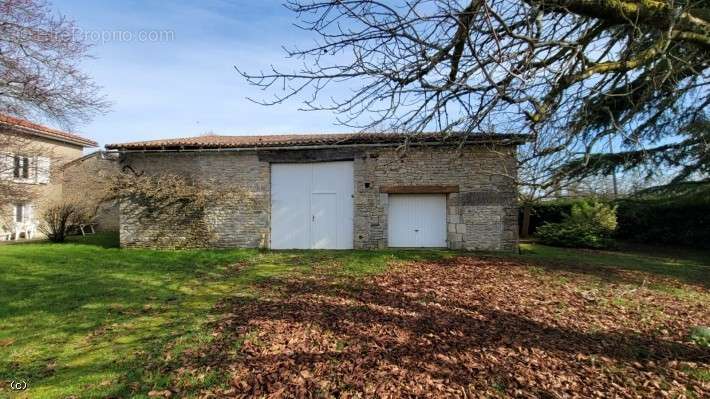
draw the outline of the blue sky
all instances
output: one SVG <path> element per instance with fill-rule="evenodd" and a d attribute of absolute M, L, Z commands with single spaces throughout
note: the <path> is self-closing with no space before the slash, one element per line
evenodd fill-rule
<path fill-rule="evenodd" d="M 344 127 L 335 124 L 335 117 L 331 112 L 298 112 L 299 100 L 276 106 L 266 107 L 251 103 L 246 97 L 268 98 L 268 94 L 248 85 L 234 70 L 234 65 L 251 72 L 268 69 L 270 65 L 290 66 L 281 47 L 312 43 L 315 37 L 294 27 L 295 14 L 284 8 L 279 0 L 245 1 L 100 1 L 54 0 L 52 4 L 56 11 L 76 21 L 78 28 L 90 38 L 97 38 L 105 32 L 129 32 L 170 31 L 174 35 L 172 40 L 152 41 L 126 40 L 95 40 L 91 53 L 95 58 L 86 61 L 81 68 L 95 79 L 112 105 L 111 111 L 88 124 L 76 126 L 74 131 L 97 140 L 102 146 L 107 143 L 175 137 L 195 136 L 209 132 L 220 134 L 260 134 L 347 131 Z"/>

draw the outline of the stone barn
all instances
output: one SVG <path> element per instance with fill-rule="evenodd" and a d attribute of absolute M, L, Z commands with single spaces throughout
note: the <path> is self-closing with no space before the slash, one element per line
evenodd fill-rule
<path fill-rule="evenodd" d="M 121 245 L 127 247 L 262 247 L 274 249 L 334 249 L 439 248 L 513 251 L 517 246 L 516 165 L 516 147 L 526 139 L 520 135 L 464 135 L 358 133 L 351 134 L 241 136 L 205 136 L 107 145 L 108 149 L 119 151 L 121 170 L 140 176 L 180 176 L 213 194 L 208 194 L 202 212 L 168 217 L 157 208 L 149 218 L 140 215 L 146 204 L 124 199 L 121 204 L 120 219 Z"/>

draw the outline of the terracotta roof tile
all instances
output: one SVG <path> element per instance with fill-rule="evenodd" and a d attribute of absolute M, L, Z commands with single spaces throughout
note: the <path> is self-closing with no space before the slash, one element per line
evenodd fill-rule
<path fill-rule="evenodd" d="M 79 145 L 86 147 L 97 147 L 98 143 L 92 140 L 70 133 L 54 129 L 19 118 L 0 113 L 0 127 L 4 127 L 15 130 L 19 130 L 25 133 L 42 136 L 52 139 Z"/>
<path fill-rule="evenodd" d="M 408 137 L 411 143 L 436 142 L 446 142 L 459 143 L 463 135 L 457 134 L 444 135 L 435 133 L 425 133 L 412 135 L 389 133 L 347 133 L 345 134 L 303 134 L 281 135 L 237 136 L 208 135 L 195 137 L 169 139 L 113 144 L 106 145 L 106 149 L 133 150 L 170 150 L 193 149 L 252 148 L 287 147 L 327 145 L 391 144 L 403 143 Z M 466 137 L 466 141 L 471 143 L 494 142 L 504 144 L 519 144 L 525 141 L 526 135 L 510 134 L 477 134 Z"/>

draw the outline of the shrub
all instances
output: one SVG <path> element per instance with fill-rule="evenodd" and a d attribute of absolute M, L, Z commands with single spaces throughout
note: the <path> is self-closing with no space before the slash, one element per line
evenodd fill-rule
<path fill-rule="evenodd" d="M 616 235 L 619 239 L 647 243 L 656 243 L 670 245 L 694 246 L 700 248 L 706 247 L 710 237 L 710 199 L 658 200 L 644 200 L 628 199 L 618 201 L 619 206 L 618 213 L 619 227 Z"/>
<path fill-rule="evenodd" d="M 566 215 L 561 223 L 546 223 L 538 228 L 536 235 L 542 243 L 550 245 L 570 247 L 605 248 L 612 246 L 611 236 L 617 227 L 616 212 L 616 207 L 612 207 L 604 203 L 596 201 L 580 201 L 571 206 L 570 215 Z"/>
<path fill-rule="evenodd" d="M 533 205 L 530 219 L 529 232 L 530 235 L 534 235 L 538 228 L 547 222 L 552 223 L 558 223 L 563 221 L 566 216 L 570 214 L 572 206 L 580 200 L 576 199 L 555 199 L 557 200 L 542 201 Z M 523 215 L 521 205 L 519 219 L 521 229 L 522 227 Z"/>
<path fill-rule="evenodd" d="M 63 202 L 51 205 L 46 208 L 42 213 L 39 230 L 45 234 L 51 242 L 64 242 L 67 235 L 70 230 L 87 219 L 86 213 L 82 207 L 76 204 Z"/>
<path fill-rule="evenodd" d="M 634 197 L 616 200 L 611 203 L 618 206 L 616 211 L 618 226 L 614 233 L 614 239 L 652 244 L 677 245 L 704 248 L 710 240 L 710 196 L 699 196 L 695 196 L 650 198 L 646 197 L 640 198 Z M 563 199 L 542 202 L 534 205 L 530 225 L 530 232 L 537 237 L 537 230 L 547 223 L 561 223 L 571 212 L 571 208 L 582 200 Z"/>
<path fill-rule="evenodd" d="M 593 227 L 595 230 L 604 235 L 610 235 L 617 227 L 616 206 L 613 207 L 601 202 L 595 201 L 582 201 L 572 206 L 569 221 L 578 224 L 587 224 Z"/>
<path fill-rule="evenodd" d="M 701 182 L 675 183 L 671 185 L 656 187 L 644 190 L 630 197 L 615 200 L 610 203 L 618 206 L 616 211 L 618 226 L 614 233 L 614 239 L 652 244 L 677 245 L 705 248 L 710 240 L 710 181 Z M 546 223 L 561 223 L 571 212 L 571 208 L 583 200 L 577 199 L 557 199 L 534 204 L 530 221 L 530 232 L 537 237 L 536 230 Z"/>

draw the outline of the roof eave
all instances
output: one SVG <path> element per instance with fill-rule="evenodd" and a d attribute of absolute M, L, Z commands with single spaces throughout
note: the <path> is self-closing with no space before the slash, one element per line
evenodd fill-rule
<path fill-rule="evenodd" d="M 288 144 L 266 145 L 215 145 L 175 143 L 174 145 L 138 145 L 109 144 L 104 147 L 109 150 L 116 150 L 120 152 L 186 152 L 209 151 L 226 151 L 230 150 L 239 151 L 268 150 L 318 149 L 352 147 L 388 147 L 400 145 L 400 142 L 380 143 L 358 143 L 336 144 Z M 506 146 L 516 145 L 522 145 L 529 141 L 529 136 L 525 135 L 519 135 L 515 137 L 495 138 L 473 140 L 465 143 L 467 145 L 479 145 L 494 144 Z M 410 144 L 415 146 L 422 145 L 455 145 L 460 144 L 453 142 L 422 141 Z"/>
<path fill-rule="evenodd" d="M 30 134 L 48 139 L 50 140 L 73 144 L 87 148 L 98 147 L 98 143 L 94 141 L 89 139 L 77 138 L 61 137 L 57 135 L 44 132 L 43 131 L 27 127 L 14 125 L 12 124 L 0 123 L 5 127 L 12 130 L 18 131 L 22 133 Z"/>

